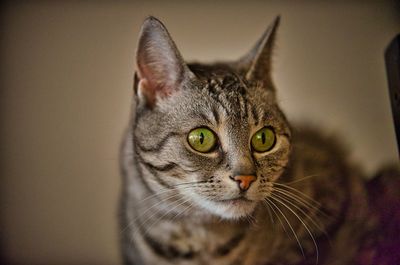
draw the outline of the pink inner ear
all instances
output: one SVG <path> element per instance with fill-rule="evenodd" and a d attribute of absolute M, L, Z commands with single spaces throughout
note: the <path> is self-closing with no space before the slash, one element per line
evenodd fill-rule
<path fill-rule="evenodd" d="M 171 95 L 174 88 L 173 86 L 176 85 L 176 74 L 178 73 L 172 71 L 178 71 L 172 67 L 168 65 L 162 65 L 162 61 L 157 64 L 155 65 L 144 64 L 140 65 L 139 70 L 139 74 L 140 82 L 142 93 L 149 101 L 155 103 L 156 98 L 157 94 L 162 98 Z"/>
<path fill-rule="evenodd" d="M 145 97 L 146 101 L 146 103 L 149 107 L 153 107 L 155 105 L 156 97 L 156 92 L 153 86 L 151 85 L 150 84 L 147 79 L 144 78 L 140 80 L 138 84 L 138 88 L 141 94 Z"/>

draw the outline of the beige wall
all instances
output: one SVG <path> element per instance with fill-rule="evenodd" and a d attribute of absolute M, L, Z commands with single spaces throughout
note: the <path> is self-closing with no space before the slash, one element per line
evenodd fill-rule
<path fill-rule="evenodd" d="M 400 29 L 399 10 L 391 1 L 358 2 L 338 1 L 334 4 L 301 1 L 285 2 L 241 2 L 218 1 L 198 3 L 181 2 L 100 3 L 62 2 L 55 1 L 24 4 L 9 4 L 3 8 L 1 34 L 1 85 L 0 96 L 1 118 L 1 191 L 0 238 L 8 263 L 33 264 L 116 264 L 119 259 L 117 242 L 118 234 L 116 219 L 118 193 L 120 182 L 118 171 L 118 145 L 127 122 L 131 95 L 134 54 L 138 32 L 142 20 L 149 14 L 155 15 L 165 22 L 185 57 L 205 61 L 236 58 L 248 49 L 277 14 L 283 15 L 275 57 L 275 77 L 281 103 L 291 119 L 311 121 L 333 132 L 338 132 L 351 150 L 355 160 L 360 162 L 370 173 L 382 163 L 397 160 L 394 131 L 391 119 L 383 57 L 384 47 Z"/>

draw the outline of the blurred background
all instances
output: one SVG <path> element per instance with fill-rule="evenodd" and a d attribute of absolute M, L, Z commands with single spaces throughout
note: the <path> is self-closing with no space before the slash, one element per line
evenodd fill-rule
<path fill-rule="evenodd" d="M 118 247 L 117 207 L 120 185 L 118 166 L 118 147 L 129 118 L 136 43 L 141 23 L 146 16 L 154 15 L 165 23 L 185 58 L 189 60 L 209 61 L 238 58 L 248 50 L 277 14 L 282 16 L 274 59 L 274 75 L 280 102 L 290 120 L 297 122 L 308 121 L 341 138 L 349 150 L 353 161 L 361 165 L 366 173 L 371 174 L 382 164 L 398 162 L 394 130 L 390 109 L 383 53 L 388 43 L 400 30 L 400 10 L 395 1 L 243 1 L 150 1 L 132 2 L 31 1 L 4 3 L 1 8 L 0 53 L 0 109 L 0 244 L 3 264 L 116 264 L 120 262 Z"/>

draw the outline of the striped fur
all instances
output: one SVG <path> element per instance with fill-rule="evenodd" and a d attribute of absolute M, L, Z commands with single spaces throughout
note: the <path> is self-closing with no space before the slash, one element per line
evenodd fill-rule
<path fill-rule="evenodd" d="M 121 153 L 121 166 L 123 178 L 123 190 L 121 198 L 120 219 L 122 250 L 125 264 L 145 265 L 180 264 L 254 265 L 281 264 L 350 264 L 352 255 L 357 249 L 357 240 L 361 231 L 366 208 L 365 197 L 361 179 L 356 170 L 347 164 L 343 151 L 334 140 L 309 129 L 292 129 L 276 102 L 275 90 L 269 76 L 259 79 L 259 68 L 253 75 L 244 69 L 246 64 L 254 65 L 248 69 L 263 67 L 269 71 L 269 66 L 259 62 L 249 62 L 249 55 L 240 62 L 209 65 L 195 64 L 183 65 L 178 55 L 168 61 L 173 67 L 187 73 L 184 78 L 174 78 L 166 82 L 156 81 L 157 87 L 150 90 L 143 81 L 148 76 L 161 76 L 163 72 L 149 73 L 160 69 L 146 69 L 137 75 L 141 81 L 135 82 L 135 96 L 131 123 L 125 137 Z M 205 154 L 194 151 L 187 143 L 187 135 L 193 128 L 208 127 L 217 134 L 219 141 L 217 150 Z M 272 127 L 276 135 L 276 144 L 270 151 L 263 153 L 253 152 L 249 142 L 253 134 L 265 126 Z M 256 180 L 244 194 L 230 177 L 237 172 L 256 175 Z M 164 49 L 176 49 L 169 38 L 165 43 L 157 42 Z M 271 45 L 268 40 L 257 43 L 268 53 Z M 164 28 L 157 28 L 160 32 L 152 35 L 170 37 Z M 163 27 L 151 17 L 148 27 Z M 254 58 L 266 58 L 265 54 L 259 56 L 260 51 L 253 48 Z M 347 244 L 346 253 L 337 254 L 343 243 Z M 156 52 L 150 44 L 142 40 L 150 52 Z M 228 201 L 242 195 L 246 200 Z M 167 53 L 172 56 L 179 53 L 175 50 Z M 263 38 L 274 38 L 269 32 Z M 152 31 L 146 28 L 142 32 Z"/>

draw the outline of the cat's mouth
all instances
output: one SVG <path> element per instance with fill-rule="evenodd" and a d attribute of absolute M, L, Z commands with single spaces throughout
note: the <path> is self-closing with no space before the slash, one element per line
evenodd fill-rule
<path fill-rule="evenodd" d="M 209 211 L 221 217 L 230 219 L 235 218 L 233 219 L 244 217 L 250 215 L 254 210 L 257 204 L 257 201 L 252 200 L 248 198 L 243 194 L 234 196 L 210 200 L 200 200 L 202 206 Z"/>
<path fill-rule="evenodd" d="M 223 203 L 233 205 L 243 205 L 255 202 L 254 201 L 250 200 L 243 196 L 237 196 L 239 197 L 231 198 L 227 199 L 219 200 L 216 202 Z"/>

